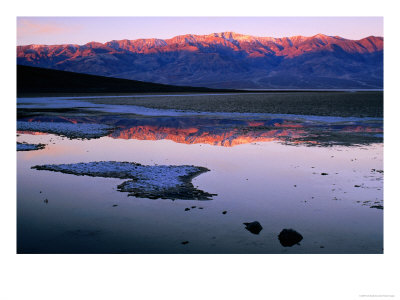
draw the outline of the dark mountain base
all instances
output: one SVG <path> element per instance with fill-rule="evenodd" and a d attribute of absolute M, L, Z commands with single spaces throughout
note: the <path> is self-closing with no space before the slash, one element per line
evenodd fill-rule
<path fill-rule="evenodd" d="M 176 86 L 131 80 L 92 75 L 63 71 L 27 66 L 17 65 L 17 96 L 57 95 L 60 96 L 64 95 L 87 94 L 103 94 L 142 93 L 201 93 L 232 92 L 232 90 L 214 89 L 185 86 Z"/>

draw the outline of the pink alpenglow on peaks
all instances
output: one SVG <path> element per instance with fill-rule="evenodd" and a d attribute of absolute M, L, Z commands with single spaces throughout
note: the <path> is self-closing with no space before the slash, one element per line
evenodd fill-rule
<path fill-rule="evenodd" d="M 203 35 L 186 34 L 167 39 L 154 38 L 130 40 L 113 40 L 105 43 L 91 42 L 81 45 L 74 44 L 52 45 L 33 45 L 17 46 L 17 64 L 49 68 L 67 71 L 168 84 L 217 88 L 271 89 L 279 88 L 296 89 L 300 88 L 345 89 L 351 88 L 374 89 L 383 89 L 383 37 L 370 36 L 357 40 L 346 39 L 342 37 L 319 34 L 312 36 L 297 36 L 277 38 L 271 37 L 261 37 L 230 32 L 222 32 Z"/>

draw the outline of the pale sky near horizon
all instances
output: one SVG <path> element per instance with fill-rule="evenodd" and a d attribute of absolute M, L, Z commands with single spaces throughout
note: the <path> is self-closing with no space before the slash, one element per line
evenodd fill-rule
<path fill-rule="evenodd" d="M 333 36 L 337 35 L 349 39 L 360 39 L 371 35 L 383 36 L 383 17 L 378 17 L 17 17 L 17 45 L 38 44 L 83 44 L 94 41 L 103 43 L 112 40 L 148 38 L 156 38 L 165 39 L 184 34 L 208 34 L 216 32 L 232 31 L 243 34 L 267 37 L 284 37 L 300 35 L 311 36 L 320 33 Z"/>

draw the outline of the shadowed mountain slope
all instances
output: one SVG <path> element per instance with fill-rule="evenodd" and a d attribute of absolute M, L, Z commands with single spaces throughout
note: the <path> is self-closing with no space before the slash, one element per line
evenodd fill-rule
<path fill-rule="evenodd" d="M 89 94 L 98 93 L 157 93 L 182 92 L 224 92 L 224 90 L 216 90 L 205 88 L 184 86 L 184 87 L 160 84 L 100 76 L 55 70 L 42 68 L 17 65 L 17 95 L 20 96 L 39 93 L 44 94 L 62 94 L 85 93 Z"/>

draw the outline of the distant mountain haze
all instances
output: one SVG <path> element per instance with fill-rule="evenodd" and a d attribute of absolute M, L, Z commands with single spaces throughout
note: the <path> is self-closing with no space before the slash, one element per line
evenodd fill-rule
<path fill-rule="evenodd" d="M 205 35 L 183 35 L 168 39 L 115 40 L 104 43 L 91 42 L 84 45 L 35 45 L 17 46 L 17 64 L 83 73 L 175 85 L 185 85 L 218 88 L 251 89 L 310 89 L 314 88 L 331 89 L 343 89 L 347 88 L 368 89 L 383 88 L 383 38 L 372 36 L 357 40 L 351 40 L 336 36 L 330 36 L 319 34 L 311 37 L 297 36 L 281 38 L 259 37 L 228 32 Z"/>

